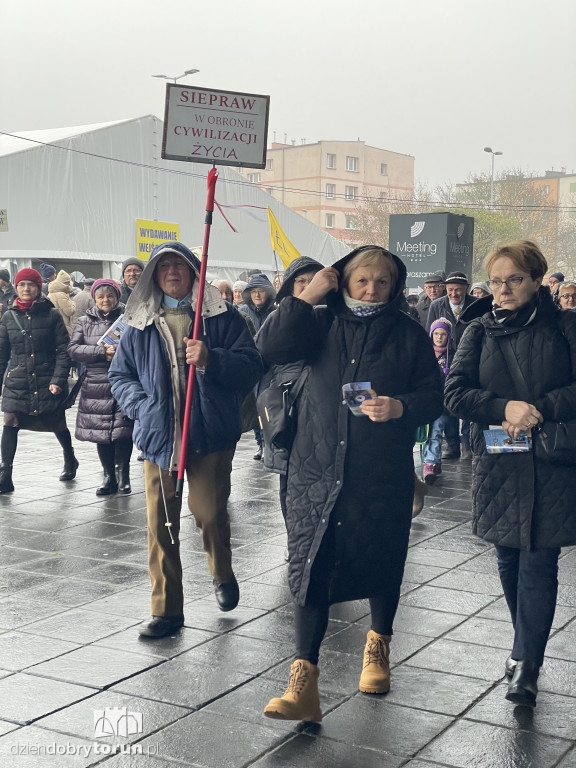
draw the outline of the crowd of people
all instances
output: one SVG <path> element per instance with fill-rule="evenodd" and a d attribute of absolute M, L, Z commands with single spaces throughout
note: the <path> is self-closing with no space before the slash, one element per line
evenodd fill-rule
<path fill-rule="evenodd" d="M 298 258 L 272 280 L 255 270 L 233 283 L 221 279 L 205 285 L 199 314 L 199 261 L 191 250 L 177 241 L 157 246 L 146 265 L 133 257 L 122 264 L 121 280 L 91 279 L 46 265 L 19 270 L 12 283 L 8 271 L 0 270 L 0 372 L 3 378 L 0 495 L 14 492 L 12 472 L 20 429 L 54 432 L 65 456 L 60 481 L 73 480 L 79 467 L 64 414 L 79 394 L 75 439 L 95 443 L 104 474 L 97 496 L 131 493 L 130 462 L 134 442 L 144 463 L 152 614 L 138 629 L 143 638 L 159 638 L 179 630 L 185 623 L 179 536 L 182 499 L 175 476 L 183 469 L 188 483 L 187 503 L 201 535 L 219 609 L 229 612 L 238 606 L 241 591 L 233 569 L 228 508 L 233 455 L 241 434 L 253 429 L 257 448 L 254 457 L 280 476 L 280 503 L 287 531 L 288 582 L 294 599 L 295 654 L 287 690 L 267 704 L 264 715 L 277 719 L 321 721 L 318 660 L 331 604 L 367 598 L 371 613 L 358 689 L 366 694 L 385 694 L 390 688 L 389 654 L 413 518 L 424 503 L 413 460 L 417 429 L 429 427 L 423 454 L 423 486 L 433 485 L 442 474 L 442 460 L 472 460 L 473 532 L 495 545 L 499 574 L 514 628 L 514 644 L 504 672 L 510 679 L 506 697 L 517 705 L 535 706 L 537 683 L 556 606 L 559 548 L 576 544 L 576 513 L 570 501 L 576 461 L 576 440 L 560 455 L 546 436 L 572 420 L 576 410 L 576 314 L 576 284 L 553 272 L 545 286 L 547 263 L 536 242 L 520 241 L 498 246 L 485 261 L 487 281 L 472 283 L 464 272 L 428 274 L 421 297 L 406 296 L 406 267 L 398 257 L 378 245 L 361 246 L 328 268 L 308 256 Z M 261 392 L 298 381 L 297 424 L 292 443 L 281 447 L 265 442 L 254 405 Z M 496 453 L 488 448 L 485 432 L 496 427 L 510 444 L 526 444 L 527 449 Z M 70 365 L 76 365 L 77 379 L 69 379 Z M 192 410 L 184 407 L 192 392 Z"/>

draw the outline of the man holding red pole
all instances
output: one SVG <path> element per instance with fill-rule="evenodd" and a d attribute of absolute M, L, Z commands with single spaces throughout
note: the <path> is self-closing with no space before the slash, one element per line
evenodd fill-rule
<path fill-rule="evenodd" d="M 239 587 L 233 571 L 230 543 L 230 523 L 227 510 L 233 454 L 241 433 L 240 406 L 245 396 L 263 373 L 263 365 L 244 320 L 235 308 L 223 300 L 215 286 L 204 285 L 201 331 L 198 340 L 191 339 L 199 288 L 200 262 L 182 242 L 160 244 L 154 251 L 129 299 L 124 317 L 128 327 L 122 337 L 109 373 L 113 394 L 124 412 L 135 421 L 134 440 L 144 456 L 148 526 L 149 569 L 152 587 L 151 617 L 138 628 L 141 635 L 156 638 L 170 634 L 184 625 L 182 575 L 179 547 L 180 512 L 182 500 L 176 492 L 176 478 L 180 458 L 188 373 L 195 370 L 193 403 L 189 421 L 186 472 L 188 483 L 188 505 L 201 531 L 219 607 L 224 611 L 234 610 L 239 600 Z"/>

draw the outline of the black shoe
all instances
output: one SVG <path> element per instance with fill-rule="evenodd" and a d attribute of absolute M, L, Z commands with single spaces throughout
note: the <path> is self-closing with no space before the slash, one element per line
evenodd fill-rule
<path fill-rule="evenodd" d="M 262 460 L 263 448 L 262 444 L 260 444 L 256 453 L 254 454 L 253 459 L 257 461 L 261 461 Z"/>
<path fill-rule="evenodd" d="M 75 456 L 73 452 L 70 454 L 65 454 L 64 461 L 64 465 L 63 470 L 59 478 L 60 481 L 68 481 L 73 480 L 76 476 L 78 466 L 79 468 L 79 463 Z"/>
<path fill-rule="evenodd" d="M 469 444 L 465 443 L 462 443 L 461 450 L 461 458 L 464 460 L 471 460 L 472 458 L 472 452 Z"/>
<path fill-rule="evenodd" d="M 177 615 L 175 616 L 151 616 L 150 619 L 144 622 L 139 626 L 138 631 L 141 636 L 159 638 L 174 633 L 184 625 L 184 615 Z"/>
<path fill-rule="evenodd" d="M 442 456 L 442 460 L 448 460 L 459 459 L 461 454 L 460 445 L 454 446 L 448 446 L 446 450 L 443 451 Z"/>
<path fill-rule="evenodd" d="M 14 486 L 12 480 L 12 465 L 0 465 L 0 494 L 5 494 L 10 493 L 14 491 Z"/>
<path fill-rule="evenodd" d="M 104 476 L 104 482 L 96 491 L 96 496 L 102 496 L 114 494 L 118 493 L 118 484 L 116 479 L 115 474 L 107 474 L 107 472 Z"/>
<path fill-rule="evenodd" d="M 143 453 L 142 452 L 138 455 L 137 460 L 142 462 L 145 461 L 145 458 Z"/>
<path fill-rule="evenodd" d="M 130 476 L 129 471 L 129 464 L 121 464 L 118 468 L 118 492 L 121 494 L 130 494 L 131 492 Z"/>
<path fill-rule="evenodd" d="M 535 662 L 519 660 L 508 688 L 505 698 L 516 705 L 521 706 L 536 707 L 536 698 L 538 690 L 537 683 L 540 668 Z"/>
<path fill-rule="evenodd" d="M 226 583 L 220 584 L 214 580 L 213 581 L 216 599 L 220 610 L 225 612 L 230 611 L 237 607 L 239 600 L 239 587 L 235 576 L 233 575 L 232 580 Z"/>
<path fill-rule="evenodd" d="M 505 665 L 505 676 L 509 678 L 513 677 L 515 669 L 516 669 L 517 661 L 513 659 L 510 655 L 506 660 Z"/>

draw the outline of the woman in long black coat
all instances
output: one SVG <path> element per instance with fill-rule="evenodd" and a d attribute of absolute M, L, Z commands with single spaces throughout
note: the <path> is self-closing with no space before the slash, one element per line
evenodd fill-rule
<path fill-rule="evenodd" d="M 333 266 L 320 270 L 299 297 L 287 296 L 261 329 L 256 343 L 266 360 L 280 365 L 304 359 L 309 372 L 298 406 L 298 428 L 290 456 L 287 475 L 286 519 L 289 554 L 289 582 L 295 603 L 296 657 L 285 696 L 270 700 L 264 714 L 277 719 L 321 720 L 317 685 L 319 649 L 327 626 L 330 603 L 369 598 L 373 618 L 365 649 L 360 690 L 373 694 L 389 690 L 389 643 L 398 602 L 409 537 L 414 486 L 413 447 L 416 427 L 434 420 L 442 411 L 442 385 L 432 346 L 424 330 L 401 310 L 406 269 L 398 258 L 376 245 L 357 249 Z M 343 399 L 342 385 L 367 381 L 375 396 L 362 402 L 360 417 L 353 414 Z"/>
<path fill-rule="evenodd" d="M 540 287 L 548 265 L 538 246 L 530 241 L 518 241 L 499 247 L 485 261 L 493 296 L 478 300 L 463 314 L 464 321 L 471 321 L 461 341 L 446 381 L 446 405 L 455 416 L 472 421 L 470 437 L 473 454 L 473 531 L 495 545 L 501 582 L 515 630 L 514 645 L 504 671 L 511 679 L 506 698 L 518 704 L 535 706 L 537 681 L 554 615 L 558 588 L 557 565 L 561 547 L 576 544 L 576 474 L 574 466 L 556 465 L 545 460 L 533 450 L 542 437 L 535 428 L 543 421 L 560 422 L 576 417 L 576 313 L 560 311 L 554 304 L 548 289 Z M 483 432 L 490 426 L 500 426 L 512 440 L 525 431 L 532 431 L 533 449 L 526 453 L 488 454 Z"/>
<path fill-rule="evenodd" d="M 87 310 L 86 314 L 77 321 L 68 348 L 69 357 L 85 366 L 86 374 L 82 384 L 75 435 L 78 440 L 96 443 L 98 454 L 104 473 L 104 481 L 95 493 L 100 496 L 119 493 L 126 494 L 131 492 L 129 467 L 133 444 L 132 439 L 133 423 L 122 411 L 112 395 L 108 372 L 116 347 L 110 344 L 97 343 L 124 311 L 124 305 L 119 302 L 121 290 L 115 280 L 99 279 L 94 282 L 90 292 L 96 305 Z M 118 478 L 115 474 L 118 466 Z"/>
<path fill-rule="evenodd" d="M 78 467 L 65 417 L 65 399 L 68 393 L 68 375 L 70 363 L 66 350 L 69 339 L 62 317 L 52 303 L 41 295 L 42 277 L 36 270 L 27 268 L 18 271 L 14 281 L 17 296 L 12 306 L 3 313 L 0 323 L 0 378 L 3 382 L 2 407 L 4 414 L 4 426 L 1 439 L 0 494 L 13 492 L 12 469 L 20 429 L 54 432 L 64 452 L 64 468 L 59 479 L 65 481 L 74 479 Z"/>

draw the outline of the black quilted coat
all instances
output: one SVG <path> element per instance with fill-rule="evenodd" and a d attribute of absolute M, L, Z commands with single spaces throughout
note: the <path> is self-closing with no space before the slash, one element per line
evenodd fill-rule
<path fill-rule="evenodd" d="M 535 319 L 522 327 L 499 325 L 488 310 L 492 298 L 480 299 L 466 312 L 465 321 L 472 313 L 483 315 L 470 323 L 462 338 L 446 381 L 446 405 L 455 416 L 472 421 L 470 439 L 473 452 L 473 531 L 482 538 L 499 545 L 522 549 L 563 547 L 576 544 L 576 472 L 573 467 L 554 466 L 535 459 L 534 453 L 487 455 L 482 431 L 490 425 L 503 423 L 505 404 L 510 400 L 522 400 L 515 387 L 501 349 L 504 343 L 511 347 L 534 394 L 532 402 L 547 420 L 558 421 L 576 418 L 576 313 L 558 311 L 548 291 L 541 288 L 538 295 L 538 307 Z"/>
<path fill-rule="evenodd" d="M 133 423 L 122 411 L 112 395 L 108 374 L 110 363 L 106 358 L 105 347 L 96 343 L 124 310 L 124 304 L 119 304 L 106 316 L 95 307 L 89 308 L 84 316 L 78 320 L 73 330 L 68 350 L 70 357 L 86 366 L 86 376 L 82 385 L 77 417 L 75 435 L 76 439 L 96 443 L 110 443 L 117 440 L 128 440 L 132 438 Z"/>
<path fill-rule="evenodd" d="M 406 271 L 398 258 L 399 281 L 396 290 L 382 313 L 373 317 L 357 317 L 346 307 L 340 293 L 327 295 L 327 307 L 313 307 L 297 298 L 286 297 L 262 327 L 256 342 L 265 359 L 280 365 L 304 359 L 310 371 L 298 407 L 298 428 L 290 457 L 287 476 L 287 519 L 290 587 L 296 603 L 305 606 L 310 585 L 311 569 L 328 528 L 333 539 L 334 563 L 329 597 L 331 603 L 382 595 L 387 577 L 393 572 L 396 584 L 401 580 L 408 543 L 414 487 L 413 450 L 416 426 L 433 421 L 442 412 L 442 384 L 433 349 L 423 328 L 399 309 Z M 353 381 L 370 381 L 377 394 L 392 396 L 404 402 L 404 416 L 382 424 L 352 414 L 342 398 L 342 385 Z M 345 263 L 358 252 L 354 251 L 334 266 L 340 273 Z"/>
<path fill-rule="evenodd" d="M 0 376 L 3 380 L 2 410 L 7 413 L 20 413 L 36 416 L 52 414 L 63 407 L 63 402 L 68 392 L 68 376 L 70 360 L 66 351 L 69 336 L 59 312 L 48 299 L 38 298 L 25 313 L 14 305 L 5 311 L 0 322 Z M 61 395 L 53 395 L 48 389 L 52 383 L 63 389 Z M 24 335 L 16 321 L 16 316 L 24 330 Z"/>

